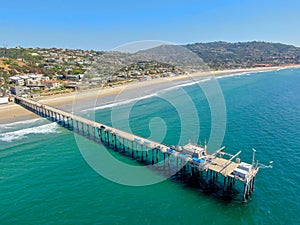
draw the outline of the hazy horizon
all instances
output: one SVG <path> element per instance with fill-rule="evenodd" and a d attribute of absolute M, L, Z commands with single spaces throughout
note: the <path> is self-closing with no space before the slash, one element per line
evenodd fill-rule
<path fill-rule="evenodd" d="M 49 49 L 53 48 L 62 49 L 81 50 L 85 50 L 102 51 L 106 52 L 113 51 L 119 51 L 119 49 L 122 49 L 121 53 L 123 51 L 122 47 L 125 46 L 125 48 L 130 48 L 126 46 L 129 46 L 136 43 L 142 42 L 144 41 L 135 41 L 137 42 L 125 43 L 112 49 L 103 49 L 83 48 L 70 48 L 62 46 L 25 46 L 21 45 L 11 46 L 3 44 L 2 47 L 0 43 L 0 48 L 6 47 L 7 48 L 18 48 L 18 47 L 22 48 L 26 48 L 39 49 L 37 48 L 44 49 L 42 48 Z M 184 45 L 200 43 L 202 44 L 209 43 L 218 42 L 237 43 L 257 42 L 262 42 L 275 44 L 276 43 L 287 45 L 292 45 L 300 48 L 300 45 L 295 45 L 291 43 L 278 42 L 274 42 L 265 40 L 258 40 L 240 41 L 230 42 L 228 41 L 218 40 L 206 42 L 202 42 L 184 43 L 170 43 L 172 44 L 165 43 L 161 42 L 163 41 L 151 40 L 145 40 L 145 42 L 151 41 L 155 42 L 159 42 L 163 43 L 159 45 L 148 46 L 144 48 L 138 49 L 139 50 L 144 50 L 149 49 L 163 45 L 173 45 L 171 44 L 178 45 Z"/>

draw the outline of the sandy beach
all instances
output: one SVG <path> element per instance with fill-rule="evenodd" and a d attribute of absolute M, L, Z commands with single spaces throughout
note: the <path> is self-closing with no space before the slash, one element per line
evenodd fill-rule
<path fill-rule="evenodd" d="M 162 78 L 147 81 L 130 83 L 125 85 L 109 88 L 97 89 L 93 89 L 85 91 L 59 95 L 43 97 L 36 99 L 39 102 L 69 111 L 78 110 L 85 108 L 93 107 L 114 102 L 118 99 L 118 101 L 139 97 L 152 93 L 158 90 L 174 86 L 183 82 L 193 81 L 213 76 L 221 76 L 242 73 L 253 72 L 268 71 L 289 68 L 295 68 L 300 67 L 300 65 L 290 65 L 292 66 L 276 67 L 261 67 L 244 69 L 240 69 L 216 71 L 208 71 L 191 74 L 172 77 Z M 33 118 L 38 116 L 33 113 L 14 103 L 10 103 L 6 105 L 0 105 L 0 124 L 10 123 Z M 123 98 L 120 98 L 121 94 Z"/>

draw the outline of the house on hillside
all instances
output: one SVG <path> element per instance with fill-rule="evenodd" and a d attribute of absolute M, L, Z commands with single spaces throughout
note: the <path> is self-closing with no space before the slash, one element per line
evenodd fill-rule
<path fill-rule="evenodd" d="M 46 82 L 50 80 L 49 76 L 43 76 L 40 78 L 41 82 Z"/>
<path fill-rule="evenodd" d="M 10 90 L 11 94 L 18 96 L 25 97 L 29 94 L 27 93 L 30 93 L 30 88 L 22 86 L 14 86 L 16 87 L 11 87 Z"/>
<path fill-rule="evenodd" d="M 48 89 L 53 90 L 51 89 L 56 89 L 61 87 L 61 83 L 60 83 L 57 81 L 46 81 L 48 82 L 44 82 L 45 88 Z"/>
<path fill-rule="evenodd" d="M 17 75 L 9 77 L 9 82 L 15 84 L 17 86 L 24 86 L 25 84 L 24 80 L 22 79 Z"/>
<path fill-rule="evenodd" d="M 64 86 L 67 88 L 72 88 L 70 89 L 78 90 L 79 88 L 78 83 L 76 82 L 69 82 Z"/>

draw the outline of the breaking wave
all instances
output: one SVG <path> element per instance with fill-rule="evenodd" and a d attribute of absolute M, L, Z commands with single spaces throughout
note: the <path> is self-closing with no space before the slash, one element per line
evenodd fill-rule
<path fill-rule="evenodd" d="M 57 133 L 57 129 L 58 127 L 57 123 L 50 123 L 52 124 L 47 124 L 30 128 L 23 129 L 5 133 L 0 134 L 0 141 L 10 142 L 13 141 L 22 139 L 28 137 L 28 135 L 35 134 L 42 134 Z"/>
<path fill-rule="evenodd" d="M 4 124 L 0 124 L 0 129 L 10 128 L 13 127 L 21 125 L 26 125 L 35 123 L 44 119 L 40 118 L 36 118 L 34 119 L 33 119 L 21 121 L 16 122 L 12 123 Z"/>
<path fill-rule="evenodd" d="M 115 107 L 118 106 L 125 105 L 130 103 L 135 102 L 146 99 L 154 97 L 159 96 L 159 94 L 165 93 L 169 91 L 183 87 L 190 86 L 199 83 L 208 81 L 212 78 L 211 77 L 207 77 L 209 78 L 199 80 L 195 80 L 191 82 L 187 82 L 183 83 L 170 87 L 163 89 L 151 94 L 146 95 L 139 97 L 126 100 L 121 100 L 116 102 L 112 102 L 102 105 L 93 108 L 89 108 L 81 111 L 84 112 L 98 110 Z"/>
<path fill-rule="evenodd" d="M 144 96 L 136 98 L 130 99 L 123 101 L 114 102 L 99 106 L 96 107 L 83 110 L 82 111 L 82 112 L 98 110 L 102 109 L 111 108 L 115 106 L 125 105 L 133 102 L 137 102 L 137 101 L 149 98 L 156 96 L 157 96 L 157 93 L 152 93 L 154 94 L 151 94 Z"/>

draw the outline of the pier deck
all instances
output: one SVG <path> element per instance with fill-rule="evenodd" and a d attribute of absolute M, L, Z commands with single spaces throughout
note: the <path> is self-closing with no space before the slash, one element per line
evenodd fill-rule
<path fill-rule="evenodd" d="M 19 97 L 15 97 L 15 103 L 19 104 L 32 111 L 42 116 L 49 117 L 59 121 L 77 131 L 83 133 L 87 132 L 89 136 L 93 135 L 96 140 L 97 134 L 102 141 L 106 141 L 109 147 L 111 142 L 114 142 L 115 148 L 117 143 L 116 139 L 123 140 L 119 142 L 125 150 L 125 142 L 126 140 L 128 150 L 131 142 L 132 150 L 132 154 L 134 154 L 133 149 L 133 143 L 138 146 L 146 147 L 146 151 L 148 154 L 148 150 L 156 150 L 156 162 L 158 162 L 158 152 L 164 155 L 164 159 L 167 154 L 169 160 L 172 155 L 177 161 L 177 167 L 179 159 L 183 163 L 180 165 L 189 166 L 193 174 L 195 168 L 199 172 L 203 171 L 209 172 L 214 176 L 222 175 L 224 178 L 224 186 L 226 182 L 227 177 L 227 184 L 231 186 L 238 180 L 244 183 L 244 191 L 243 200 L 245 201 L 251 194 L 254 189 L 254 183 L 255 177 L 259 169 L 255 167 L 250 167 L 249 171 L 241 174 L 235 173 L 235 172 L 241 164 L 238 158 L 235 163 L 233 159 L 238 156 L 239 152 L 235 155 L 231 155 L 223 152 L 224 147 L 220 149 L 214 154 L 207 153 L 205 147 L 205 154 L 198 159 L 193 157 L 192 154 L 188 154 L 184 153 L 177 148 L 175 149 L 163 144 L 126 132 L 98 122 L 93 121 L 53 107 L 49 106 L 27 99 Z M 226 159 L 220 156 L 224 154 L 230 155 L 231 159 Z M 200 146 L 195 145 L 195 149 L 197 148 L 201 149 Z M 90 127 L 92 130 L 92 134 L 90 134 Z M 152 165 L 154 162 L 152 154 Z M 143 158 L 143 151 L 142 153 L 141 152 Z"/>

